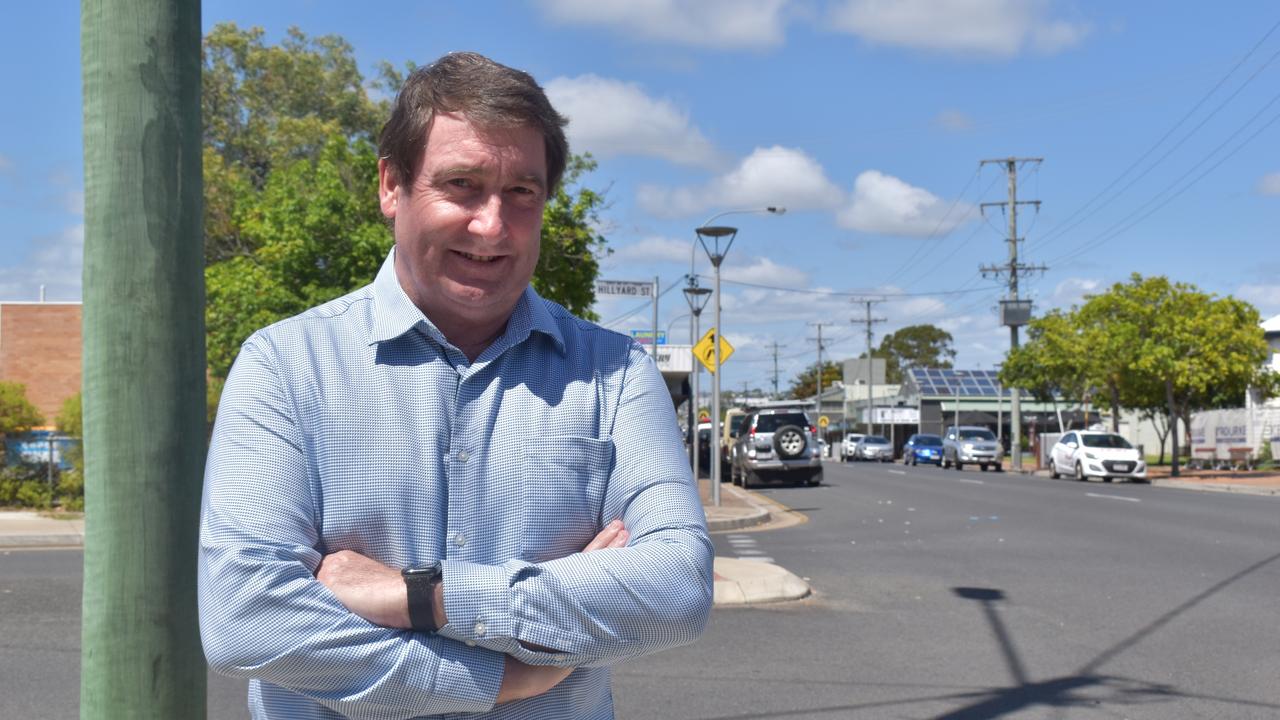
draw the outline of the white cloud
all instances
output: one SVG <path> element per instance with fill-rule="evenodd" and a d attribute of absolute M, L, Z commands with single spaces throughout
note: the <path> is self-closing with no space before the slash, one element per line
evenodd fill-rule
<path fill-rule="evenodd" d="M 1245 300 L 1256 306 L 1263 316 L 1263 320 L 1267 319 L 1273 314 L 1280 311 L 1280 284 L 1272 285 L 1247 284 L 1239 286 L 1234 294 L 1237 298 Z"/>
<path fill-rule="evenodd" d="M 869 170 L 860 174 L 855 181 L 851 204 L 839 212 L 837 219 L 841 226 L 863 232 L 899 236 L 924 237 L 935 235 L 945 235 L 972 216 L 975 207 L 966 203 L 955 203 L 955 207 L 924 189 L 915 187 L 895 177 L 873 170 Z"/>
<path fill-rule="evenodd" d="M 758 148 L 734 169 L 700 187 L 670 188 L 648 185 L 638 188 L 638 201 L 645 210 L 660 217 L 682 217 L 696 214 L 712 208 L 782 206 L 792 210 L 832 209 L 841 203 L 844 193 L 830 181 L 819 163 L 801 150 L 774 146 L 769 148 Z"/>
<path fill-rule="evenodd" d="M 953 132 L 966 132 L 974 129 L 975 124 L 970 116 L 958 110 L 952 109 L 945 109 L 936 116 L 933 122 L 938 127 Z"/>
<path fill-rule="evenodd" d="M 59 234 L 36 239 L 25 264 L 0 267 L 0 299 L 11 300 L 38 300 L 40 286 L 45 285 L 47 298 L 51 300 L 78 300 L 81 296 L 81 283 L 83 260 L 84 227 L 81 223 L 66 228 Z"/>
<path fill-rule="evenodd" d="M 634 262 L 674 262 L 683 263 L 688 261 L 692 255 L 696 258 L 694 251 L 695 239 L 683 241 L 665 237 L 653 236 L 616 248 L 606 261 L 608 265 L 613 266 Z"/>
<path fill-rule="evenodd" d="M 1050 17 L 1051 0 L 845 0 L 831 9 L 829 23 L 837 30 L 853 34 L 871 43 L 966 55 L 970 54 L 1012 58 L 1027 48 L 1047 55 L 1080 43 L 1090 30 L 1089 25 Z"/>
<path fill-rule="evenodd" d="M 808 275 L 799 269 L 781 265 L 766 257 L 751 258 L 747 263 L 726 262 L 722 265 L 721 272 L 722 280 L 782 287 L 807 288 L 808 282 Z"/>
<path fill-rule="evenodd" d="M 693 2 L 678 0 L 539 0 L 538 4 L 547 18 L 559 23 L 607 28 L 630 37 L 689 46 L 721 49 L 764 48 L 777 46 L 784 41 L 786 19 L 783 14 L 788 0 L 700 0 Z"/>
<path fill-rule="evenodd" d="M 678 164 L 705 167 L 717 167 L 719 154 L 698 129 L 690 125 L 688 114 L 668 100 L 651 98 L 637 85 L 592 75 L 572 78 L 555 78 L 547 84 L 546 90 L 556 109 L 569 118 L 568 134 L 575 151 L 589 151 L 598 156 L 635 155 L 658 157 Z"/>
<path fill-rule="evenodd" d="M 1280 172 L 1276 172 L 1267 174 L 1261 177 L 1257 184 L 1257 192 L 1262 195 L 1275 196 L 1280 195 Z"/>
<path fill-rule="evenodd" d="M 1086 301 L 1086 296 L 1096 294 L 1102 287 L 1102 282 L 1096 279 L 1082 278 L 1069 278 L 1058 283 L 1050 297 L 1050 303 L 1052 307 L 1067 308 L 1077 305 L 1081 305 Z"/>

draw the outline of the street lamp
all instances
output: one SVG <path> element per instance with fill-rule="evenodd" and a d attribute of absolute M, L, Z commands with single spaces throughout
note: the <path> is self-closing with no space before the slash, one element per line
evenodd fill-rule
<path fill-rule="evenodd" d="M 696 484 L 699 474 L 698 459 L 699 455 L 698 418 L 697 406 L 699 394 L 700 361 L 692 357 L 692 368 L 691 397 L 689 411 L 689 426 L 692 436 L 690 448 L 693 474 Z M 696 276 L 690 275 L 688 279 L 688 285 L 683 291 L 691 311 L 692 321 L 690 341 L 691 351 L 699 336 L 699 317 L 711 293 L 711 289 L 699 287 Z M 713 485 L 712 492 L 713 503 L 719 506 L 719 488 Z"/>
<path fill-rule="evenodd" d="M 715 214 L 702 223 L 701 227 L 709 226 L 716 219 L 729 215 L 735 214 L 768 213 L 778 215 L 782 215 L 786 213 L 786 207 L 782 206 L 766 206 L 766 207 L 743 209 L 738 209 L 725 211 Z M 694 243 L 691 247 L 691 257 L 690 276 L 694 276 L 695 272 L 695 263 L 697 243 Z"/>
<path fill-rule="evenodd" d="M 715 301 L 714 334 L 711 340 L 714 354 L 712 411 L 712 436 L 718 444 L 721 436 L 720 421 L 721 361 L 720 343 L 723 333 L 721 325 L 721 278 L 720 267 L 736 236 L 737 228 L 726 226 L 704 226 L 694 229 L 699 241 L 714 267 L 714 289 Z M 712 482 L 713 504 L 719 506 L 719 487 L 721 480 L 721 465 L 718 451 L 712 461 Z"/>

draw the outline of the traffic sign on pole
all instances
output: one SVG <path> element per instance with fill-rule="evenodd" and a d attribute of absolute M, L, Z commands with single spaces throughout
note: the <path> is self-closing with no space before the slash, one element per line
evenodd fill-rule
<path fill-rule="evenodd" d="M 715 344 L 717 336 L 718 338 L 721 365 L 723 365 L 734 352 L 733 346 L 725 339 L 716 335 L 716 329 L 712 328 L 692 347 L 692 352 L 709 372 L 715 373 Z"/>

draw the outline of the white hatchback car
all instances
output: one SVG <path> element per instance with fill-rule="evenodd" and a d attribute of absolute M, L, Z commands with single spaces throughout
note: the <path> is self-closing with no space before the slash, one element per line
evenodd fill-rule
<path fill-rule="evenodd" d="M 1062 436 L 1050 451 L 1049 466 L 1051 477 L 1057 478 L 1063 475 L 1072 475 L 1075 479 L 1083 481 L 1096 476 L 1110 483 L 1111 479 L 1145 480 L 1147 471 L 1144 459 L 1126 439 L 1113 433 L 1098 431 L 1069 431 Z"/>

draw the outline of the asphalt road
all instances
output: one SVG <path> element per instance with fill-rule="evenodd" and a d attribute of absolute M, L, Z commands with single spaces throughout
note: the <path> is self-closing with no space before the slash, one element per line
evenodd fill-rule
<path fill-rule="evenodd" d="M 831 464 L 822 487 L 770 487 L 761 491 L 809 516 L 808 523 L 781 530 L 716 534 L 718 555 L 770 558 L 810 581 L 816 594 L 804 601 L 754 608 L 717 609 L 700 643 L 623 665 L 614 680 L 618 717 L 717 720 L 761 718 L 984 718 L 1113 719 L 1272 718 L 1280 716 L 1280 622 L 1280 498 L 1209 493 L 1137 485 L 1088 483 L 981 472 L 864 464 Z M 81 553 L 75 551 L 0 551 L 0 717 L 37 720 L 77 716 Z M 209 718 L 245 718 L 242 684 L 211 675 Z"/>
<path fill-rule="evenodd" d="M 809 523 L 776 531 L 717 534 L 717 554 L 769 558 L 810 581 L 816 594 L 809 600 L 771 607 L 717 610 L 701 643 L 623 666 L 616 681 L 619 716 L 711 719 L 786 718 L 1090 718 L 1109 719 L 1274 718 L 1280 716 L 1280 623 L 1280 498 L 1199 492 L 1141 485 L 1086 483 L 972 470 L 829 463 L 824 486 L 767 489 L 763 492 L 809 516 Z"/>

